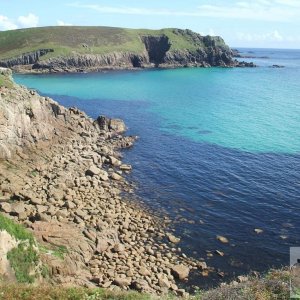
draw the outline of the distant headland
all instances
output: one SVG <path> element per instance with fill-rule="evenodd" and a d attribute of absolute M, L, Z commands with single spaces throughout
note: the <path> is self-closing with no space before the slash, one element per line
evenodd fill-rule
<path fill-rule="evenodd" d="M 12 30 L 0 32 L 0 67 L 12 68 L 15 72 L 41 73 L 88 72 L 109 69 L 121 69 L 162 68 L 193 67 L 254 67 L 254 63 L 240 62 L 234 58 L 234 53 L 220 36 L 203 36 L 190 30 L 174 29 L 149 30 L 145 29 L 129 29 L 109 27 L 97 27 L 61 26 L 59 27 L 46 27 Z"/>

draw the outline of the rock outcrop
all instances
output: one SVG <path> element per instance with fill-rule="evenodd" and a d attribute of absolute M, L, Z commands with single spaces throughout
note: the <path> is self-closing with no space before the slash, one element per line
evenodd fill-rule
<path fill-rule="evenodd" d="M 0 67 L 9 68 L 19 65 L 30 65 L 34 64 L 38 62 L 41 56 L 45 55 L 50 52 L 54 52 L 54 50 L 52 49 L 38 49 L 38 50 L 31 52 L 25 53 L 17 57 L 15 57 L 0 61 Z"/>

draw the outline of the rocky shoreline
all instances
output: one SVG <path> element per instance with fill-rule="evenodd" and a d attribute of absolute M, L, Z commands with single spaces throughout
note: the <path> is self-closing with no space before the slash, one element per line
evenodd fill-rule
<path fill-rule="evenodd" d="M 186 295 L 185 290 L 178 287 L 179 281 L 187 282 L 190 272 L 197 272 L 199 276 L 206 276 L 210 270 L 204 261 L 199 261 L 187 257 L 176 245 L 180 240 L 173 235 L 164 221 L 150 214 L 141 207 L 124 198 L 123 192 L 131 193 L 134 187 L 126 181 L 126 173 L 131 172 L 132 166 L 122 163 L 120 150 L 133 146 L 136 137 L 122 135 L 126 128 L 123 121 L 104 117 L 92 120 L 76 108 L 66 109 L 51 99 L 39 96 L 36 92 L 14 84 L 12 88 L 0 86 L 0 156 L 0 202 L 1 212 L 15 221 L 24 225 L 32 231 L 39 244 L 48 247 L 62 247 L 66 250 L 63 259 L 40 253 L 43 262 L 49 267 L 51 282 L 56 284 L 119 289 L 133 289 L 145 292 L 159 294 L 172 291 L 178 295 Z M 1 68 L 1 74 L 9 77 L 11 73 Z"/>

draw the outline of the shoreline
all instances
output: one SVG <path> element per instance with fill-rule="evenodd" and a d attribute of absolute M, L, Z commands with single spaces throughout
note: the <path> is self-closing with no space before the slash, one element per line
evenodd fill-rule
<path fill-rule="evenodd" d="M 29 145 L 27 149 L 17 146 L 16 154 L 7 159 L 1 160 L 0 171 L 3 175 L 0 182 L 1 198 L 1 211 L 14 220 L 25 225 L 33 232 L 39 243 L 66 247 L 69 251 L 64 260 L 50 259 L 46 255 L 42 257 L 51 270 L 52 281 L 63 285 L 98 286 L 107 288 L 117 286 L 123 289 L 135 289 L 139 291 L 153 293 L 166 293 L 170 290 L 179 295 L 186 295 L 185 290 L 179 288 L 177 284 L 180 280 L 187 281 L 190 272 L 197 272 L 200 276 L 210 271 L 205 262 L 186 257 L 176 245 L 180 240 L 169 231 L 164 221 L 151 215 L 142 208 L 125 200 L 119 193 L 132 190 L 132 186 L 126 180 L 126 172 L 130 172 L 131 166 L 122 163 L 118 149 L 132 147 L 135 138 L 122 136 L 126 125 L 120 120 L 100 118 L 96 122 L 77 109 L 66 109 L 58 105 L 63 114 L 57 117 L 63 133 L 56 132 L 52 138 Z M 36 98 L 43 103 L 52 99 L 41 97 L 33 91 L 15 85 L 13 89 L 1 88 L 1 94 L 4 99 L 16 99 L 22 97 L 25 102 Z M 74 234 L 77 238 L 74 242 Z"/>
<path fill-rule="evenodd" d="M 204 68 L 202 69 L 217 68 L 229 69 L 234 68 L 254 68 L 258 66 L 251 62 L 248 62 L 235 60 L 233 65 L 222 65 L 214 66 L 198 64 L 190 64 L 186 65 L 178 64 L 162 64 L 157 66 L 153 65 L 145 66 L 141 67 L 123 66 L 116 66 L 94 67 L 77 68 L 75 67 L 70 68 L 54 69 L 48 68 L 34 69 L 29 64 L 28 66 L 22 65 L 23 66 L 18 65 L 11 68 L 14 73 L 24 75 L 28 74 L 32 75 L 49 74 L 74 74 L 97 73 L 101 73 L 119 71 L 132 71 L 155 70 L 171 70 L 175 69 L 196 68 Z"/>

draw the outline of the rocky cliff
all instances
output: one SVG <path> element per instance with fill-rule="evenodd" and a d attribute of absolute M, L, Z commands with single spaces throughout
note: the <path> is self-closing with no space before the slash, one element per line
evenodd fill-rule
<path fill-rule="evenodd" d="M 113 28 L 100 28 L 72 27 L 61 29 L 53 27 L 49 28 L 31 29 L 20 31 L 17 36 L 21 44 L 32 40 L 32 52 L 22 52 L 22 47 L 16 45 L 14 49 L 13 34 L 7 35 L 0 33 L 0 48 L 3 42 L 3 48 L 0 52 L 0 66 L 13 68 L 18 71 L 39 72 L 74 72 L 95 71 L 103 69 L 121 69 L 163 67 L 167 68 L 178 67 L 204 67 L 219 66 L 223 67 L 246 66 L 252 66 L 248 64 L 241 64 L 234 59 L 232 51 L 225 43 L 221 37 L 203 36 L 190 30 L 172 29 L 165 29 L 157 31 L 145 30 L 129 30 Z M 43 46 L 53 44 L 53 48 L 47 48 Z M 11 46 L 4 45 L 5 41 Z M 15 56 L 16 50 L 20 55 Z M 70 40 L 70 36 L 75 37 Z"/>

